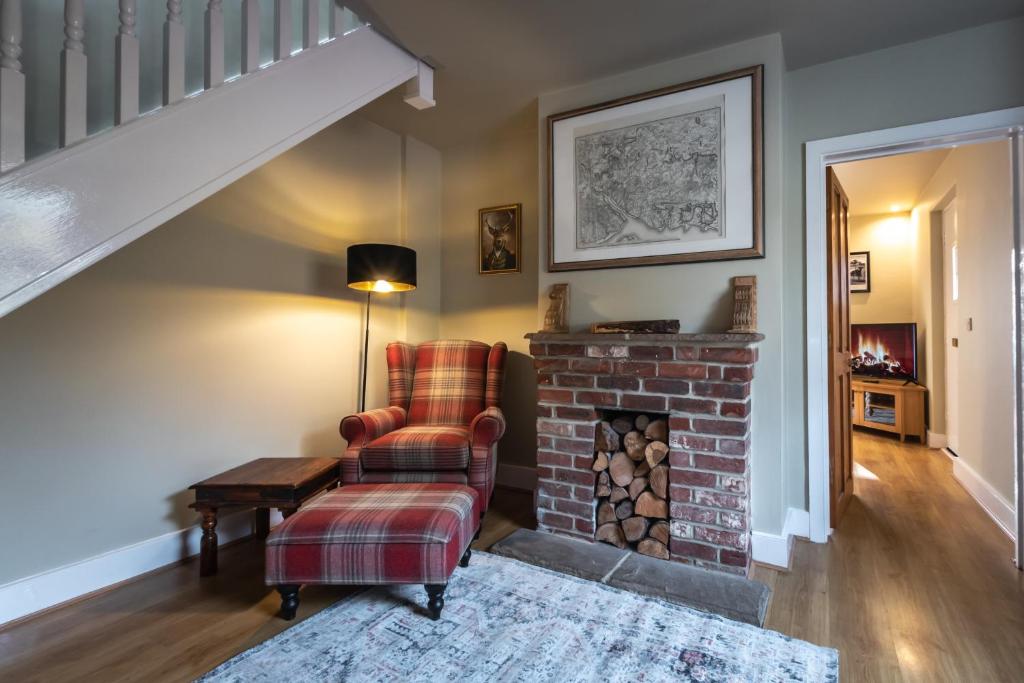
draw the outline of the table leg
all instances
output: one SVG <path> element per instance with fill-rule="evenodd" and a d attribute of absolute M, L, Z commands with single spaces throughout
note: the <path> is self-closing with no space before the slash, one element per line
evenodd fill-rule
<path fill-rule="evenodd" d="M 269 534 L 270 526 L 270 508 L 257 508 L 255 511 L 255 518 L 254 533 L 258 539 L 266 539 Z"/>
<path fill-rule="evenodd" d="M 202 517 L 202 526 L 203 532 L 200 549 L 200 577 L 216 575 L 218 568 L 218 539 L 216 531 L 217 519 L 217 508 L 204 508 L 200 510 Z"/>

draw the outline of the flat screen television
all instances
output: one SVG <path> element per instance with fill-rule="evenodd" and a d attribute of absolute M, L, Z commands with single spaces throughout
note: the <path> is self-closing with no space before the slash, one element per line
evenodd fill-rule
<path fill-rule="evenodd" d="M 918 363 L 916 343 L 917 337 L 917 323 L 888 323 L 886 324 L 851 324 L 852 371 L 856 376 L 887 379 L 918 380 Z"/>

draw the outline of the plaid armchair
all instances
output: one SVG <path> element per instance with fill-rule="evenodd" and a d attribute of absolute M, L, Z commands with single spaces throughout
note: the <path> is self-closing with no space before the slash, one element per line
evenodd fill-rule
<path fill-rule="evenodd" d="M 486 511 L 493 491 L 497 462 L 496 445 L 507 429 L 505 419 L 499 406 L 507 349 L 504 341 L 491 346 L 473 341 L 432 341 L 417 346 L 398 342 L 387 345 L 387 360 L 389 371 L 389 407 L 372 410 L 343 418 L 339 430 L 349 444 L 342 458 L 342 484 L 396 482 L 444 482 L 465 484 L 477 490 Z"/>

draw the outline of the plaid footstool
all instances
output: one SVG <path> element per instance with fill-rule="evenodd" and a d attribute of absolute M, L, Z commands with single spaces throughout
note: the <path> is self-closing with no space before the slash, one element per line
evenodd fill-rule
<path fill-rule="evenodd" d="M 475 489 L 460 484 L 442 483 L 384 483 L 350 485 L 331 491 L 303 507 L 275 528 L 266 540 L 266 583 L 279 591 L 282 600 L 280 615 L 287 620 L 293 619 L 299 604 L 298 591 L 302 584 L 340 585 L 425 584 L 429 600 L 428 607 L 432 619 L 440 619 L 446 585 L 457 564 L 467 567 L 470 556 L 470 544 L 479 531 L 482 508 L 479 495 Z"/>

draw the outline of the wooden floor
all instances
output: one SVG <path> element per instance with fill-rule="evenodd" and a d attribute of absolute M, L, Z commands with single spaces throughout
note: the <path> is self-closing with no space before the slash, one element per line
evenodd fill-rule
<path fill-rule="evenodd" d="M 886 436 L 857 432 L 854 443 L 855 497 L 827 546 L 797 541 L 790 573 L 757 567 L 753 576 L 774 588 L 766 627 L 803 639 L 840 649 L 841 681 L 1024 681 L 1024 579 L 1012 563 L 1012 543 L 952 477 L 952 463 L 943 453 Z"/>
<path fill-rule="evenodd" d="M 950 461 L 943 454 L 886 437 L 858 433 L 855 440 L 856 494 L 843 521 L 827 546 L 797 541 L 791 572 L 756 567 L 753 575 L 774 588 L 767 627 L 840 650 L 842 681 L 1024 681 L 1024 579 L 1011 563 L 1012 544 L 952 478 Z M 89 599 L 0 631 L 0 681 L 187 681 L 225 660 L 290 626 L 274 616 L 279 600 L 262 583 L 262 552 L 259 543 L 245 542 L 222 551 L 220 576 L 198 581 L 194 562 L 162 571 Z M 531 495 L 500 490 L 476 548 L 486 548 L 515 529 L 533 526 Z M 347 589 L 313 587 L 303 590 L 299 619 L 305 618 L 347 595 Z"/>

